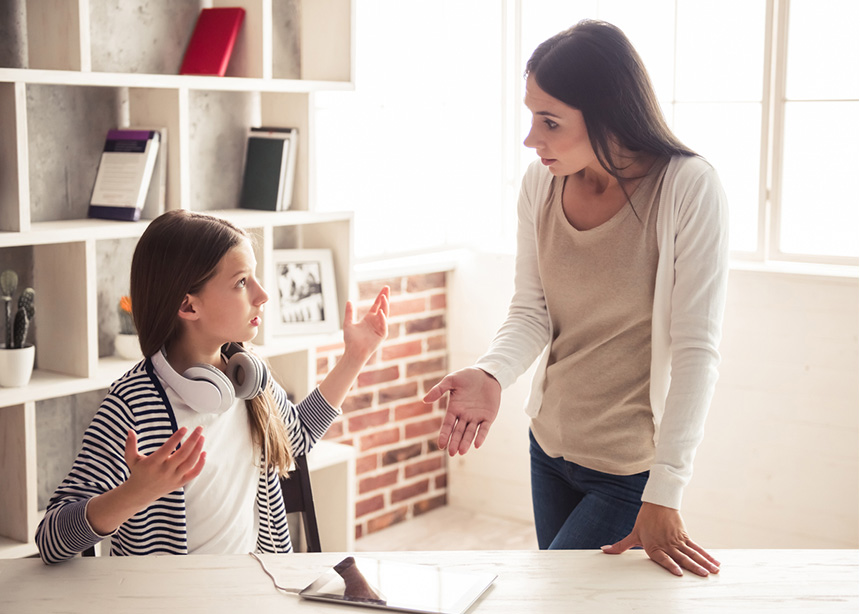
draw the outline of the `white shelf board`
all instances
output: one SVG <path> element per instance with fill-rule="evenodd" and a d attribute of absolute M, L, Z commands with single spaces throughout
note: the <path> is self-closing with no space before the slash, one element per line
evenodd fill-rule
<path fill-rule="evenodd" d="M 349 445 L 323 440 L 316 443 L 307 456 L 309 472 L 311 472 L 340 464 L 356 458 L 356 451 L 354 447 Z"/>
<path fill-rule="evenodd" d="M 39 369 L 35 370 L 28 385 L 20 388 L 0 388 L 0 407 L 22 404 L 28 402 L 60 397 L 108 388 L 112 382 L 132 367 L 137 362 L 111 357 L 100 359 L 98 371 L 94 377 L 84 378 Z"/>
<path fill-rule="evenodd" d="M 295 79 L 275 79 L 182 75 L 167 75 L 101 72 L 89 72 L 11 68 L 0 68 L 0 82 L 21 82 L 32 84 L 78 86 L 151 88 L 156 89 L 182 89 L 208 91 L 233 91 L 244 92 L 251 91 L 285 93 L 307 93 L 319 91 L 346 91 L 354 89 L 352 82 L 330 81 L 318 81 Z"/>
<path fill-rule="evenodd" d="M 25 543 L 0 536 L 0 559 L 4 559 L 23 558 L 38 554 L 38 550 L 34 542 L 29 542 Z"/>
<path fill-rule="evenodd" d="M 137 238 L 144 232 L 150 220 L 131 222 L 85 218 L 85 219 L 39 222 L 31 224 L 30 230 L 19 232 L 0 232 L 0 248 L 6 247 L 64 243 L 95 239 Z M 267 226 L 287 226 L 352 220 L 352 212 L 325 212 L 291 211 L 276 212 L 241 209 L 216 210 L 203 213 L 224 218 L 243 228 L 249 228 Z"/>

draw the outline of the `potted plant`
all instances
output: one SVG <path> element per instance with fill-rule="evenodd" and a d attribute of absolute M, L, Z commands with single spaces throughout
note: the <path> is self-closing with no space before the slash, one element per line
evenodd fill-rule
<path fill-rule="evenodd" d="M 122 358 L 131 360 L 136 359 L 140 359 L 142 355 L 136 330 L 133 319 L 131 300 L 129 296 L 122 296 L 118 307 L 120 330 L 115 339 L 115 354 Z"/>
<path fill-rule="evenodd" d="M 5 343 L 0 346 L 0 387 L 21 387 L 28 384 L 33 370 L 35 354 L 35 345 L 26 343 L 30 323 L 34 320 L 35 311 L 34 307 L 35 293 L 32 288 L 26 288 L 19 296 L 17 309 L 13 320 L 12 311 L 13 297 L 18 285 L 18 276 L 14 271 L 6 270 L 0 276 L 0 296 L 5 304 Z"/>

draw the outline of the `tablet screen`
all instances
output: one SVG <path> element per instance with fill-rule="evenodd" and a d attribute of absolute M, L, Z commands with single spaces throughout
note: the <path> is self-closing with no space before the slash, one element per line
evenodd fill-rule
<path fill-rule="evenodd" d="M 353 605 L 426 614 L 461 614 L 490 586 L 497 576 L 486 572 L 472 572 L 432 565 L 412 564 L 357 557 L 347 557 L 299 593 L 304 598 L 338 602 Z"/>

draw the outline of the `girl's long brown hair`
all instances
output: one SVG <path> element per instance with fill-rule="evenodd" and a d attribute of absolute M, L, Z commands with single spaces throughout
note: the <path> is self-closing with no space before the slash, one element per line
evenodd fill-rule
<path fill-rule="evenodd" d="M 181 210 L 173 210 L 165 213 L 152 221 L 139 240 L 132 259 L 130 289 L 134 320 L 143 356 L 150 357 L 179 336 L 180 331 L 178 311 L 186 295 L 198 293 L 215 274 L 219 263 L 228 251 L 251 237 L 247 232 L 225 220 L 213 216 Z M 270 387 L 261 395 L 246 402 L 254 443 L 265 453 L 269 467 L 284 475 L 290 467 L 292 458 L 286 429 L 275 402 Z"/>

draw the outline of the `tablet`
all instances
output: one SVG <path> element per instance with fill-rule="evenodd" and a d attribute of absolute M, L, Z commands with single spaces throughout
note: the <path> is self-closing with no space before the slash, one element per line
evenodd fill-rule
<path fill-rule="evenodd" d="M 327 571 L 298 594 L 303 598 L 397 611 L 425 614 L 463 614 L 471 605 L 496 579 L 496 574 L 485 572 L 474 572 L 431 565 L 405 563 L 349 556 Z"/>

